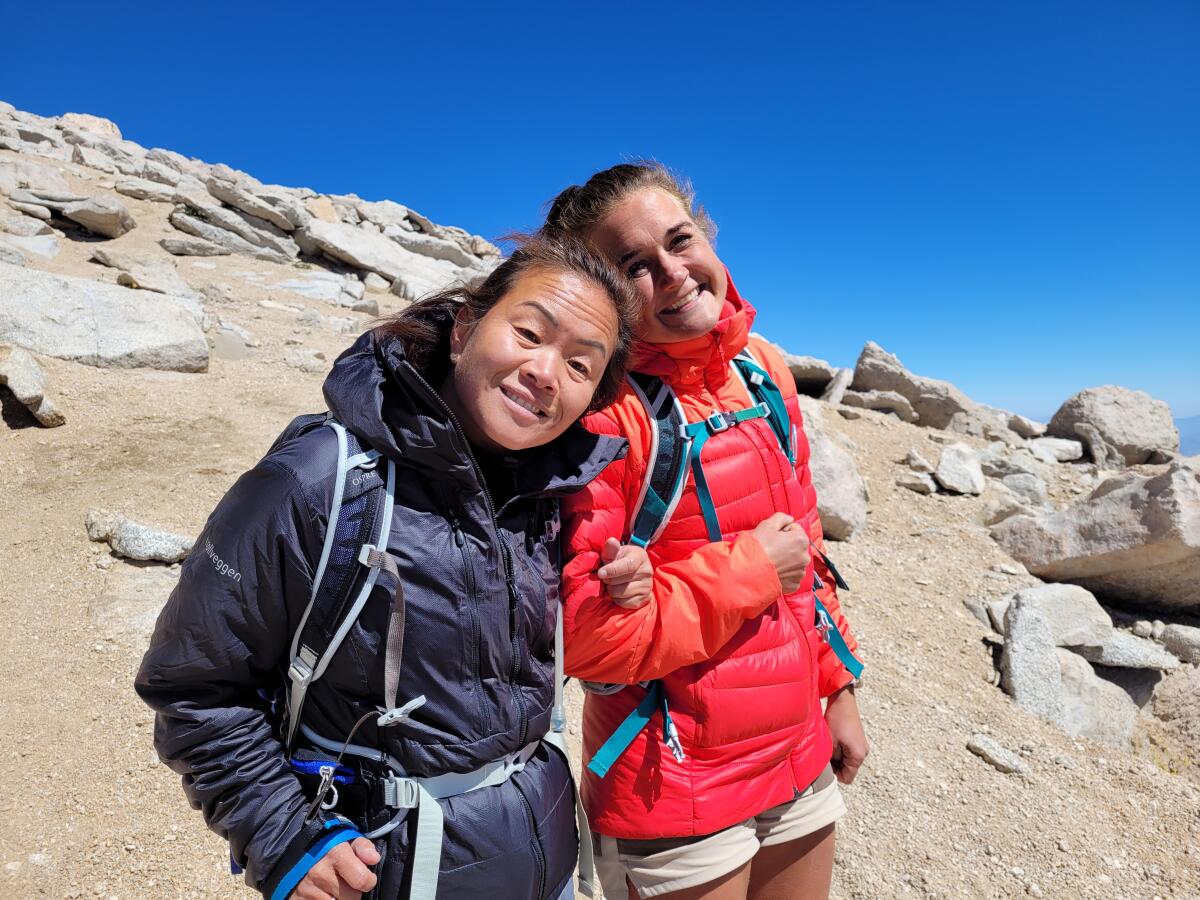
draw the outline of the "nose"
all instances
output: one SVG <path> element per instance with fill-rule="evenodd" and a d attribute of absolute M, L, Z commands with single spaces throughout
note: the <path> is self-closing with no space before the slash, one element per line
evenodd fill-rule
<path fill-rule="evenodd" d="M 521 369 L 522 374 L 531 381 L 538 390 L 552 394 L 556 393 L 557 389 L 556 373 L 560 362 L 558 353 L 550 346 L 542 346 L 530 355 Z"/>
<path fill-rule="evenodd" d="M 679 287 L 687 279 L 688 271 L 683 261 L 664 250 L 659 253 L 659 282 L 661 288 L 670 290 Z"/>

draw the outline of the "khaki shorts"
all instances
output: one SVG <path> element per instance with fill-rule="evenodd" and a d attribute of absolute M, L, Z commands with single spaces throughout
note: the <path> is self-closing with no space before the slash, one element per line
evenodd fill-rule
<path fill-rule="evenodd" d="M 606 900 L 625 900 L 627 896 L 626 879 L 634 886 L 640 898 L 649 898 L 705 884 L 739 868 L 753 857 L 761 847 L 797 840 L 829 825 L 844 815 L 847 809 L 831 768 L 827 767 L 816 781 L 794 799 L 711 835 L 647 840 L 618 839 L 593 833 L 596 868 Z"/>

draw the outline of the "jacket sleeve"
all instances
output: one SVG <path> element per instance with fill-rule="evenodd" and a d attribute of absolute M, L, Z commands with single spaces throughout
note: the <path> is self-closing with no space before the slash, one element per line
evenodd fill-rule
<path fill-rule="evenodd" d="M 809 538 L 821 553 L 825 554 L 825 545 L 817 505 L 817 496 L 809 464 L 810 448 L 804 429 L 803 418 L 796 395 L 795 383 L 786 365 L 773 349 L 764 342 L 754 341 L 753 352 L 764 362 L 769 373 L 782 392 L 791 418 L 796 438 L 795 470 L 805 498 L 805 508 L 801 518 L 808 523 Z M 850 649 L 857 657 L 858 644 L 841 609 L 833 576 L 821 558 L 813 553 L 814 566 L 824 586 L 816 591 Z M 827 642 L 821 640 L 818 652 L 818 689 L 821 697 L 828 697 L 855 680 L 843 665 Z"/>
<path fill-rule="evenodd" d="M 655 566 L 651 601 L 637 609 L 624 609 L 612 601 L 596 573 L 600 565 L 600 550 L 608 537 L 624 539 L 631 500 L 627 482 L 633 482 L 636 439 L 631 439 L 631 455 L 610 465 L 583 490 L 565 498 L 563 508 L 565 564 L 563 579 L 566 643 L 565 666 L 569 675 L 587 680 L 620 683 L 634 683 L 663 676 L 679 668 L 711 658 L 744 624 L 783 596 L 776 570 L 751 532 L 733 539 L 707 544 L 685 558 Z M 601 434 L 628 435 L 640 425 L 632 420 L 621 425 L 607 415 L 594 415 L 587 421 L 588 428 Z"/>
<path fill-rule="evenodd" d="M 346 822 L 326 817 L 303 824 L 307 803 L 274 730 L 267 705 L 257 691 L 279 686 L 294 622 L 288 611 L 304 609 L 312 584 L 311 549 L 319 540 L 300 486 L 288 469 L 267 459 L 239 479 L 217 506 L 184 564 L 179 581 L 160 616 L 135 682 L 136 691 L 156 712 L 154 739 L 159 755 L 182 779 L 184 792 L 211 829 L 229 841 L 233 860 L 245 869 L 246 883 L 270 897 L 286 897 L 310 866 L 334 845 L 358 835 Z"/>

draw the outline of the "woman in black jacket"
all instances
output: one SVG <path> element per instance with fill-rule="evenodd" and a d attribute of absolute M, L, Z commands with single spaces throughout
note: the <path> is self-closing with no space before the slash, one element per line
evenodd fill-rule
<path fill-rule="evenodd" d="M 628 285 L 609 265 L 575 242 L 534 242 L 517 251 L 476 288 L 453 289 L 420 302 L 363 336 L 336 361 L 323 389 L 331 417 L 304 416 L 290 426 L 260 462 L 236 482 L 210 517 L 159 620 L 135 686 L 156 712 L 155 744 L 213 830 L 225 837 L 249 884 L 269 897 L 440 897 L 533 900 L 570 896 L 576 849 L 573 788 L 566 759 L 546 740 L 555 701 L 554 636 L 559 607 L 558 496 L 581 487 L 623 450 L 623 441 L 591 435 L 575 423 L 584 412 L 610 402 L 621 379 L 637 310 Z M 378 495 L 383 540 L 373 545 L 342 535 L 345 505 Z M 644 555 L 622 548 L 618 592 L 648 576 Z M 336 611 L 316 595 L 329 590 L 331 574 L 345 580 Z M 308 646 L 314 628 L 330 640 L 328 659 Z M 345 473 L 343 494 L 335 498 L 338 466 Z"/>

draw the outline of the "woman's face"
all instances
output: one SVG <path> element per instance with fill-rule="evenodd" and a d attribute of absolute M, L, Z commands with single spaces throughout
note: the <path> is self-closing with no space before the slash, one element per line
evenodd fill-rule
<path fill-rule="evenodd" d="M 451 333 L 451 351 L 459 357 L 441 391 L 470 440 L 476 445 L 491 451 L 514 451 L 547 444 L 562 434 L 588 408 L 614 349 L 618 332 L 617 312 L 604 289 L 574 273 L 535 268 L 521 275 L 507 294 L 478 321 L 456 323 Z"/>
<path fill-rule="evenodd" d="M 657 188 L 646 188 L 631 195 L 614 208 L 589 234 L 590 239 L 623 272 L 631 278 L 643 302 L 643 313 L 638 338 L 653 343 L 673 343 L 704 335 L 716 325 L 723 307 L 728 283 L 724 269 L 707 238 L 677 198 Z"/>

